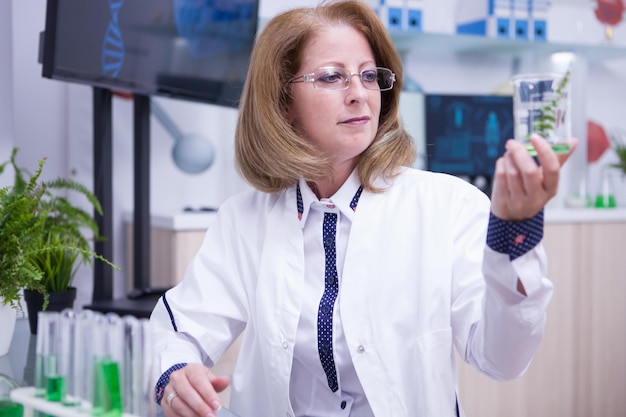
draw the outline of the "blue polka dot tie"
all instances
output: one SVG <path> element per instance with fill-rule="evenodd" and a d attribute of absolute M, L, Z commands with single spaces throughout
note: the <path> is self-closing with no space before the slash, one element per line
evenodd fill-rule
<path fill-rule="evenodd" d="M 333 355 L 332 319 L 335 301 L 338 293 L 338 278 L 336 264 L 336 249 L 335 242 L 337 222 L 337 213 L 325 213 L 323 224 L 323 240 L 325 255 L 325 280 L 324 291 L 320 303 L 318 311 L 318 351 L 321 363 L 327 377 L 329 387 L 334 392 L 338 390 L 338 384 L 336 370 Z"/>

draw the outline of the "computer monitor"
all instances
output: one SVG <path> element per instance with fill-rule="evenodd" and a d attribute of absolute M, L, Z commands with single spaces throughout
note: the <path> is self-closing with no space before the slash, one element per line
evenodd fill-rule
<path fill-rule="evenodd" d="M 496 159 L 504 153 L 504 145 L 507 139 L 513 138 L 513 105 L 511 96 L 426 94 L 425 101 L 426 166 L 429 171 L 442 172 L 462 177 L 475 184 L 489 195 Z"/>
<path fill-rule="evenodd" d="M 256 34 L 258 22 L 258 0 L 233 0 L 218 2 L 187 0 L 47 0 L 46 23 L 41 46 L 42 75 L 45 77 L 145 95 L 160 95 L 232 107 L 237 107 L 247 72 L 251 50 Z"/>

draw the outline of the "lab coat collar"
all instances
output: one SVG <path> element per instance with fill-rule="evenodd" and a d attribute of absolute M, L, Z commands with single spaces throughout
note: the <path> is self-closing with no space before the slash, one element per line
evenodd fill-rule
<path fill-rule="evenodd" d="M 355 211 L 350 206 L 351 203 L 361 184 L 358 177 L 358 173 L 356 167 L 340 188 L 329 200 L 339 209 L 342 214 L 346 216 L 352 221 Z M 303 205 L 303 211 L 300 226 L 304 227 L 312 204 L 320 201 L 311 189 L 308 184 L 304 179 L 300 179 L 299 184 Z M 295 200 L 292 204 L 296 204 Z"/>

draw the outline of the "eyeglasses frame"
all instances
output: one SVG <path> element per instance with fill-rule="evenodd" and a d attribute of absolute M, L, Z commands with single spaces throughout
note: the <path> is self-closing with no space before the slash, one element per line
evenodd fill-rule
<path fill-rule="evenodd" d="M 313 84 L 314 89 L 322 91 L 344 91 L 348 89 L 350 85 L 353 76 L 358 76 L 364 88 L 373 91 L 387 91 L 392 90 L 395 82 L 396 82 L 395 73 L 388 68 L 380 67 L 366 68 L 357 73 L 350 73 L 346 68 L 331 66 L 317 67 L 313 72 L 307 73 L 294 78 L 288 83 L 302 83 L 307 82 Z M 343 70 L 349 74 L 342 88 L 332 89 L 318 88 L 315 82 L 316 80 L 314 77 L 315 73 L 321 70 L 325 70 L 326 69 L 334 69 Z M 391 76 L 391 87 L 383 89 L 382 88 L 374 89 L 368 88 L 364 82 L 363 84 L 362 76 L 365 71 L 370 71 L 373 70 L 385 70 L 390 72 Z"/>

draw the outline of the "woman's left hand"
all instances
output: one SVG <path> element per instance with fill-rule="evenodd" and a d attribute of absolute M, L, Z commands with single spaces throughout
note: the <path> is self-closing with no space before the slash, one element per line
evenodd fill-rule
<path fill-rule="evenodd" d="M 540 211 L 557 192 L 559 179 L 560 168 L 575 150 L 578 142 L 574 137 L 571 142 L 571 149 L 569 153 L 560 155 L 555 154 L 550 145 L 541 137 L 535 135 L 530 139 L 536 151 L 539 162 L 539 166 L 530 155 L 524 145 L 512 139 L 507 141 L 505 154 L 496 161 L 494 177 L 494 183 L 491 196 L 492 205 L 491 210 L 494 215 L 503 220 L 512 221 L 519 221 L 531 218 Z"/>

